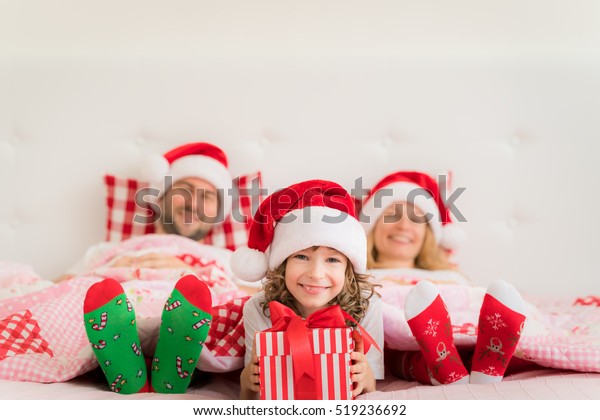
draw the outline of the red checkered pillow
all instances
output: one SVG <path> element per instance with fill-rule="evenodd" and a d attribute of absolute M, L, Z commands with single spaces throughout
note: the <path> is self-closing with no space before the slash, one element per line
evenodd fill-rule
<path fill-rule="evenodd" d="M 106 240 L 115 242 L 124 240 L 134 236 L 152 233 L 154 232 L 154 224 L 143 222 L 143 220 L 152 220 L 152 211 L 146 203 L 136 204 L 135 197 L 137 191 L 148 186 L 148 184 L 134 179 L 119 178 L 113 175 L 105 175 L 104 180 L 107 194 L 106 201 L 107 207 Z M 252 217 L 252 192 L 256 191 L 257 184 L 262 191 L 262 180 L 260 171 L 233 179 L 234 197 L 231 214 L 237 217 L 228 216 L 223 223 L 212 229 L 202 242 L 232 250 L 247 243 L 249 225 Z M 253 205 L 257 206 L 262 201 L 263 197 L 259 195 L 259 201 Z"/>

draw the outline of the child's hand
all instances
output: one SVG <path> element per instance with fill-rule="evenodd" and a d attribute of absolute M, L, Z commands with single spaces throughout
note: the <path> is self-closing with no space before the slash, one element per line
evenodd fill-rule
<path fill-rule="evenodd" d="M 256 399 L 260 391 L 260 382 L 258 358 L 256 354 L 255 347 L 253 346 L 251 359 L 249 364 L 245 366 L 240 376 L 241 399 Z"/>
<path fill-rule="evenodd" d="M 355 351 L 351 353 L 352 365 L 350 369 L 351 375 L 351 379 L 354 384 L 352 394 L 355 397 L 361 394 L 375 391 L 375 379 L 367 358 L 364 353 L 364 345 L 362 337 L 358 331 L 354 329 L 352 336 L 355 342 Z"/>

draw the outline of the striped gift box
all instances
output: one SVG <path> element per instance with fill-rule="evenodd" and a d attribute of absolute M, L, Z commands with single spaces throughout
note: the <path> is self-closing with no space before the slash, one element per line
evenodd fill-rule
<path fill-rule="evenodd" d="M 308 385 L 316 387 L 317 397 L 314 399 L 337 400 L 345 400 L 352 399 L 352 384 L 350 378 L 350 354 L 355 347 L 351 336 L 352 328 L 316 328 L 308 331 L 313 351 L 313 359 L 316 383 Z M 259 362 L 260 372 L 260 398 L 266 400 L 286 400 L 301 399 L 295 391 L 293 359 L 285 332 L 259 332 L 256 337 L 255 344 Z"/>

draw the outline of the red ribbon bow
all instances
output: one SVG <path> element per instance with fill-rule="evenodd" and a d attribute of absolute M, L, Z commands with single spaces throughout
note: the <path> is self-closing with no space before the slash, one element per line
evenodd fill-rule
<path fill-rule="evenodd" d="M 320 399 L 320 391 L 314 382 L 316 378 L 313 355 L 313 351 L 308 333 L 309 329 L 320 328 L 342 328 L 347 327 L 346 320 L 355 324 L 363 338 L 365 354 L 369 351 L 371 344 L 381 351 L 376 342 L 361 325 L 338 305 L 333 305 L 316 311 L 305 319 L 298 315 L 290 308 L 276 301 L 271 301 L 269 305 L 272 327 L 266 331 L 272 332 L 284 331 L 290 347 L 293 364 L 295 391 L 295 398 L 300 399 Z"/>

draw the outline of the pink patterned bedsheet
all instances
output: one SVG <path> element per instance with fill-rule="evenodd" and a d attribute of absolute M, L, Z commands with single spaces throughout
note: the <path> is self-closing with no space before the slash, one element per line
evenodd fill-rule
<path fill-rule="evenodd" d="M 35 291 L 40 290 L 53 284 L 51 281 L 43 280 L 34 270 L 31 266 L 21 263 L 0 261 L 0 300 L 23 295 Z"/>
<path fill-rule="evenodd" d="M 527 319 L 516 351 L 515 357 L 536 363 L 540 366 L 584 372 L 600 372 L 600 296 L 551 297 L 547 296 L 524 295 L 527 308 Z M 479 311 L 486 289 L 478 286 L 438 284 L 440 293 L 448 308 L 452 322 L 455 342 L 458 347 L 474 347 L 476 341 Z M 385 342 L 388 347 L 399 350 L 418 350 L 418 346 L 407 324 L 403 309 L 406 296 L 414 279 L 404 283 L 401 274 L 394 278 L 388 276 L 374 280 L 383 285 L 378 291 L 382 294 Z"/>
<path fill-rule="evenodd" d="M 117 253 L 138 252 L 142 250 L 168 253 L 172 255 L 195 255 L 201 263 L 195 271 L 198 276 L 209 284 L 213 297 L 213 314 L 225 311 L 228 318 L 237 313 L 241 322 L 241 308 L 248 294 L 237 287 L 225 266 L 226 262 L 215 258 L 210 246 L 179 240 L 172 235 L 168 237 L 150 236 L 146 238 L 140 237 L 125 242 L 98 260 L 96 266 L 88 273 L 57 284 L 41 282 L 38 290 L 0 299 L 0 379 L 46 383 L 66 381 L 98 367 L 85 333 L 82 308 L 86 292 L 91 285 L 109 276 L 120 281 L 136 312 L 141 343 L 146 353 L 152 352 L 156 342 L 163 307 L 176 281 L 190 271 L 175 269 L 151 269 L 135 270 L 120 268 L 110 268 L 105 264 Z M 243 324 L 224 318 L 229 334 L 207 339 L 207 347 L 212 346 L 211 350 L 202 352 L 198 368 L 209 371 L 231 371 L 239 368 L 243 365 L 244 348 L 239 346 L 239 341 L 243 336 Z M 34 275 L 29 267 L 22 266 L 22 275 L 5 276 L 4 288 L 18 288 L 20 284 L 37 284 L 42 280 Z"/>

